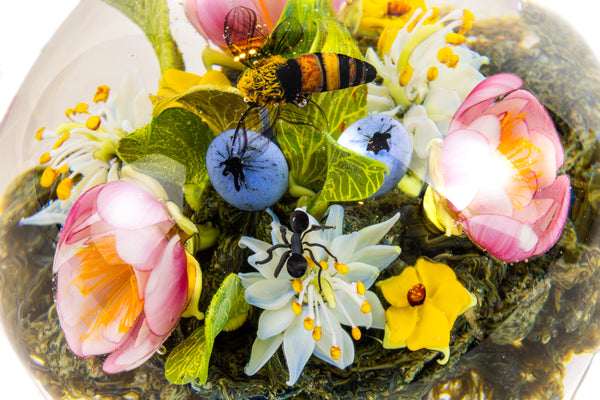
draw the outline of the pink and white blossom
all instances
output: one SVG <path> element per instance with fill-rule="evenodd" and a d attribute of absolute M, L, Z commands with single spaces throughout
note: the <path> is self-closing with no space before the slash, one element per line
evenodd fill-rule
<path fill-rule="evenodd" d="M 439 158 L 436 188 L 449 202 L 451 210 L 457 214 L 457 223 L 472 240 L 498 259 L 509 262 L 524 260 L 532 256 L 544 253 L 558 240 L 567 217 L 570 195 L 570 181 L 567 175 L 556 175 L 564 160 L 564 151 L 557 132 L 547 112 L 542 105 L 530 92 L 520 89 L 522 82 L 518 77 L 510 74 L 498 74 L 484 80 L 467 97 L 457 111 L 450 124 L 448 135 L 442 143 Z"/>

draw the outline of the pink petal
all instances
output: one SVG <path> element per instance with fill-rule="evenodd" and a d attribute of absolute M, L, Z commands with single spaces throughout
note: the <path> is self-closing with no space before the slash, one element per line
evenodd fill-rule
<path fill-rule="evenodd" d="M 62 230 L 61 230 L 58 241 L 58 246 L 66 242 L 73 229 L 75 229 L 94 214 L 96 210 L 96 202 L 98 194 L 102 187 L 103 186 L 95 186 L 81 195 L 75 202 L 69 212 Z"/>
<path fill-rule="evenodd" d="M 484 183 L 471 202 L 468 206 L 468 210 L 471 215 L 491 214 L 511 216 L 513 212 L 513 206 L 510 198 L 502 186 L 497 182 L 488 182 L 490 181 Z"/>
<path fill-rule="evenodd" d="M 169 220 L 169 216 L 164 205 L 149 193 L 132 183 L 124 181 L 115 181 L 104 184 L 98 196 L 97 205 L 97 211 L 101 219 L 118 229 L 138 229 Z"/>
<path fill-rule="evenodd" d="M 545 199 L 550 199 L 554 200 L 552 207 L 548 211 L 533 227 L 540 238 L 539 242 L 535 250 L 535 254 L 541 254 L 545 252 L 554 245 L 560 236 L 567 218 L 570 202 L 570 178 L 566 175 L 560 175 L 552 185 L 537 193 L 533 201 L 541 201 Z"/>
<path fill-rule="evenodd" d="M 144 318 L 140 316 L 130 330 L 126 338 L 115 351 L 106 358 L 102 368 L 105 373 L 117 373 L 135 368 L 142 364 L 150 358 L 162 344 L 168 335 L 162 336 L 157 336 L 151 332 Z"/>
<path fill-rule="evenodd" d="M 478 215 L 464 221 L 461 224 L 465 232 L 472 241 L 500 260 L 507 262 L 514 262 L 526 259 L 533 255 L 538 244 L 539 238 L 531 227 L 507 216 L 493 215 Z"/>
<path fill-rule="evenodd" d="M 443 196 L 450 201 L 457 211 L 463 210 L 471 202 L 486 178 L 485 173 L 481 168 L 489 159 L 491 150 L 488 140 L 478 132 L 464 129 L 451 132 L 443 142 L 440 159 L 440 167 L 443 174 L 444 188 L 439 189 Z"/>
<path fill-rule="evenodd" d="M 501 132 L 500 119 L 495 115 L 488 114 L 484 114 L 473 121 L 469 124 L 468 129 L 478 132 L 488 140 L 490 148 L 494 149 L 497 148 L 500 142 Z"/>
<path fill-rule="evenodd" d="M 460 106 L 451 122 L 449 129 L 450 132 L 459 129 L 467 127 L 471 122 L 481 115 L 486 108 L 494 102 L 497 97 L 504 95 L 521 87 L 522 83 L 520 78 L 511 74 L 498 74 L 487 78 L 475 87 Z"/>
<path fill-rule="evenodd" d="M 173 329 L 183 311 L 187 297 L 187 260 L 185 251 L 176 235 L 167 245 L 158 264 L 153 270 L 146 284 L 144 310 L 147 323 L 152 332 L 157 335 L 165 335 Z"/>
<path fill-rule="evenodd" d="M 96 296 L 90 295 L 83 295 L 79 289 L 72 282 L 79 266 L 79 260 L 75 257 L 73 257 L 59 269 L 57 276 L 56 303 L 60 324 L 70 349 L 78 356 L 83 357 L 108 353 L 114 350 L 119 339 L 111 341 L 99 332 L 91 332 L 89 323 L 84 320 L 83 316 L 89 316 L 95 314 L 99 302 Z"/>
<path fill-rule="evenodd" d="M 141 229 L 133 230 L 118 230 L 114 232 L 116 248 L 120 258 L 135 269 L 143 271 L 150 271 L 156 266 L 157 253 L 159 258 L 164 248 L 168 243 L 166 235 L 172 226 L 172 223 L 162 223 Z"/>
<path fill-rule="evenodd" d="M 536 158 L 535 163 L 531 164 L 531 168 L 536 174 L 539 188 L 542 189 L 552 184 L 556 178 L 556 172 L 560 165 L 556 163 L 565 156 L 563 155 L 558 156 L 557 153 L 563 153 L 562 146 L 557 148 L 555 143 L 545 134 L 535 131 L 530 131 L 530 140 L 535 147 L 539 149 L 540 156 Z"/>

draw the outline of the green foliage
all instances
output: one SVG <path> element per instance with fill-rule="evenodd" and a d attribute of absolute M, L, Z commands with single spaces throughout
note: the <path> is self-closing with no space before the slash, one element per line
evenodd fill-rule
<path fill-rule="evenodd" d="M 244 291 L 240 280 L 236 274 L 230 274 L 223 282 L 212 299 L 206 313 L 205 324 L 197 329 L 171 352 L 165 364 L 165 376 L 173 384 L 187 384 L 197 379 L 200 385 L 206 383 L 208 376 L 208 369 L 215 338 L 227 325 L 231 321 L 235 321 L 248 312 L 249 306 L 244 299 Z"/>
<path fill-rule="evenodd" d="M 166 0 L 102 0 L 106 3 L 112 6 L 120 11 L 140 27 L 150 42 L 157 56 L 161 71 L 163 72 L 168 69 L 184 69 L 184 63 L 180 52 L 177 47 L 176 43 L 172 38 L 169 26 L 169 10 Z"/>
<path fill-rule="evenodd" d="M 198 116 L 184 108 L 174 107 L 166 110 L 152 119 L 150 124 L 120 139 L 117 146 L 117 155 L 126 163 L 135 163 L 137 167 L 147 172 L 150 168 L 152 175 L 164 181 L 173 182 L 180 185 L 187 184 L 186 193 L 196 193 L 208 185 L 208 178 L 205 163 L 206 151 L 213 137 L 213 133 L 207 124 Z M 182 168 L 185 168 L 185 178 L 182 179 Z M 199 188 L 194 191 L 190 188 Z M 193 205 L 193 200 L 189 203 Z"/>

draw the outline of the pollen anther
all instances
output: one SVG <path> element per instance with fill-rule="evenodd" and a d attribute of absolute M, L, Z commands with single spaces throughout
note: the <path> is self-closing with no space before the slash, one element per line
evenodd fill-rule
<path fill-rule="evenodd" d="M 303 324 L 305 329 L 308 331 L 312 330 L 314 327 L 314 321 L 312 318 L 308 317 L 304 319 L 304 323 Z"/>
<path fill-rule="evenodd" d="M 371 306 L 369 302 L 365 300 L 362 305 L 361 304 L 360 310 L 362 313 L 367 314 L 371 312 Z"/>
<path fill-rule="evenodd" d="M 292 304 L 292 309 L 295 315 L 299 315 L 301 313 L 302 309 L 302 305 L 299 303 L 295 301 Z"/>
<path fill-rule="evenodd" d="M 339 347 L 337 346 L 332 346 L 330 350 L 330 354 L 332 358 L 332 359 L 337 360 L 341 357 L 341 351 Z"/>
<path fill-rule="evenodd" d="M 296 293 L 301 293 L 303 289 L 303 285 L 301 280 L 297 278 L 292 281 L 292 285 L 293 289 Z"/>
<path fill-rule="evenodd" d="M 361 334 L 361 330 L 357 327 L 353 327 L 351 331 L 352 336 L 356 341 L 360 340 L 362 335 Z"/>
<path fill-rule="evenodd" d="M 336 262 L 334 265 L 335 265 L 335 269 L 341 274 L 345 274 L 349 272 L 349 267 L 345 264 Z"/>

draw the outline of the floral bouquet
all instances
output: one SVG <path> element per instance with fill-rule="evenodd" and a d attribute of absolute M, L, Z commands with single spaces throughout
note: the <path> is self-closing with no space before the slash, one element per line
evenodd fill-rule
<path fill-rule="evenodd" d="M 188 21 L 208 43 L 199 53 L 206 70 L 187 69 L 172 30 L 166 1 L 104 0 L 139 25 L 154 49 L 160 68 L 158 91 L 147 92 L 138 71 L 125 69 L 119 88 L 97 83 L 88 100 L 78 98 L 65 110 L 64 123 L 32 132 L 43 147 L 38 164 L 15 179 L 2 198 L 3 316 L 9 332 L 23 331 L 21 341 L 38 380 L 54 398 L 331 398 L 554 397 L 563 395 L 564 363 L 575 353 L 594 351 L 600 345 L 597 216 L 599 198 L 598 89 L 595 66 L 583 63 L 577 71 L 588 78 L 580 84 L 562 78 L 571 61 L 585 59 L 585 51 L 567 46 L 561 33 L 550 36 L 546 12 L 528 3 L 520 14 L 478 20 L 470 10 L 447 4 L 436 8 L 423 1 L 238 0 L 233 2 L 187 0 L 183 5 Z"/>

